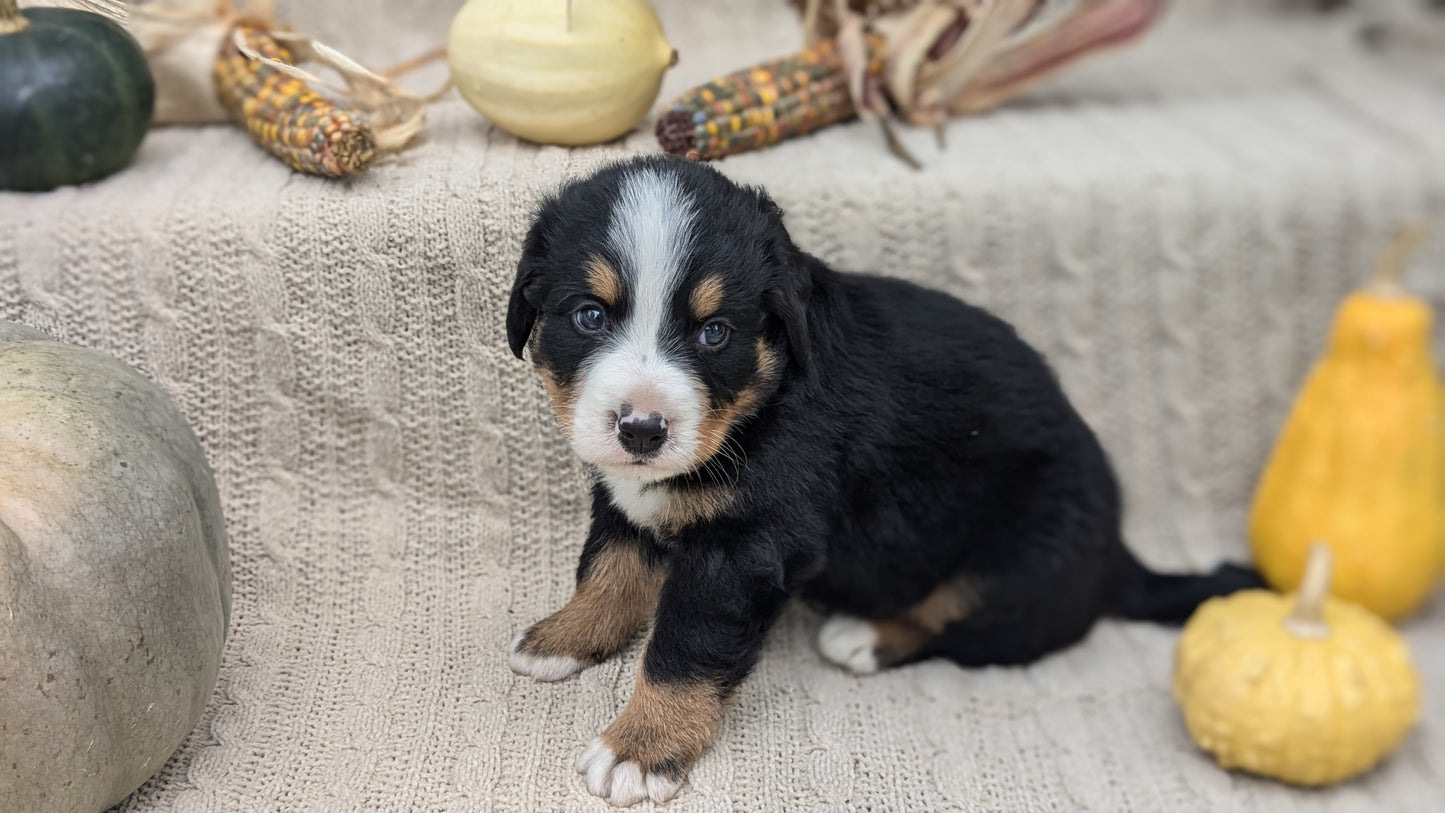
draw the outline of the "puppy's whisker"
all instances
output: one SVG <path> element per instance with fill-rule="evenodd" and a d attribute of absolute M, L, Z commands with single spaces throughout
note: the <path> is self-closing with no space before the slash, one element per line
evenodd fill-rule
<path fill-rule="evenodd" d="M 711 456 L 703 462 L 702 471 L 713 474 L 722 480 L 736 484 L 746 462 L 746 454 L 741 445 L 730 433 L 729 429 L 720 426 L 709 428 L 705 435 L 705 445 L 716 447 Z M 732 471 L 729 473 L 727 464 L 731 464 Z"/>
<path fill-rule="evenodd" d="M 725 432 L 718 446 L 716 454 L 725 458 L 740 465 L 743 461 L 741 448 L 733 438 Z"/>

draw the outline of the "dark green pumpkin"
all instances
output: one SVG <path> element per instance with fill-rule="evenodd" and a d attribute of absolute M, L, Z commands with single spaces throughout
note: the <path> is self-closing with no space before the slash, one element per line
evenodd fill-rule
<path fill-rule="evenodd" d="M 155 84 L 144 54 L 138 43 L 123 27 L 100 15 L 68 8 L 29 8 L 16 14 L 15 0 L 0 0 L 0 33 L 0 45 L 0 189 L 40 191 L 108 176 L 128 163 L 150 127 L 154 110 Z"/>

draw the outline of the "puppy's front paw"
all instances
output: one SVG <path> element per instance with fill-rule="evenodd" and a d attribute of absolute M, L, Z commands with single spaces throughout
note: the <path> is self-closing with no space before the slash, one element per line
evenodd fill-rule
<path fill-rule="evenodd" d="M 587 665 L 575 658 L 565 655 L 543 653 L 531 638 L 532 629 L 516 638 L 512 643 L 509 656 L 509 665 L 513 672 L 545 682 L 553 682 L 562 680 L 580 672 Z"/>
<path fill-rule="evenodd" d="M 821 654 L 829 661 L 855 674 L 869 674 L 879 671 L 879 661 L 877 654 L 878 635 L 874 625 L 867 620 L 847 615 L 840 614 L 829 617 L 819 629 L 818 644 Z"/>
<path fill-rule="evenodd" d="M 629 806 L 648 798 L 657 803 L 667 802 L 675 796 L 681 786 L 681 777 L 661 770 L 658 765 L 649 771 L 635 760 L 620 755 L 599 736 L 581 755 L 576 764 L 578 772 L 584 775 L 588 791 L 616 806 Z"/>
<path fill-rule="evenodd" d="M 576 764 L 590 792 L 618 806 L 628 806 L 647 798 L 659 803 L 669 800 L 677 793 L 687 772 L 700 756 L 714 735 L 720 722 L 722 710 L 720 689 L 708 683 L 666 684 L 648 680 L 644 671 L 628 705 L 618 717 L 583 753 Z"/>

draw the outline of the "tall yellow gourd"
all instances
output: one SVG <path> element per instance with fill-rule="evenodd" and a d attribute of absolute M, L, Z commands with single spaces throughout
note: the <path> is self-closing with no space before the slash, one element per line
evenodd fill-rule
<path fill-rule="evenodd" d="M 1263 473 L 1251 511 L 1249 529 L 1254 558 L 1263 577 L 1277 590 L 1295 590 L 1303 572 L 1311 540 L 1320 540 L 1333 550 L 1337 563 L 1333 592 L 1388 619 L 1400 619 L 1420 606 L 1438 582 L 1445 555 L 1445 449 L 1440 426 L 1441 391 L 1430 349 L 1432 311 L 1423 301 L 1410 295 L 1399 282 L 1400 265 L 1425 234 L 1419 227 L 1404 231 L 1381 257 L 1371 282 L 1348 296 L 1337 309 L 1326 352 L 1304 384 Z"/>

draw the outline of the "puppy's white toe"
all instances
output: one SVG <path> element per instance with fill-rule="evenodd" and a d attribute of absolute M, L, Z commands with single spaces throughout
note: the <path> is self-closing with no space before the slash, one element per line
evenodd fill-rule
<path fill-rule="evenodd" d="M 655 803 L 661 804 L 670 801 L 680 789 L 681 783 L 659 774 L 647 774 L 646 779 L 648 797 Z"/>
<path fill-rule="evenodd" d="M 532 677 L 538 681 L 549 682 L 559 681 L 578 673 L 585 665 L 573 658 L 565 656 L 551 656 L 535 654 L 524 650 L 522 645 L 525 636 L 518 636 L 512 643 L 510 648 L 509 665 L 513 672 Z"/>
<path fill-rule="evenodd" d="M 867 674 L 877 672 L 879 668 L 875 652 L 877 641 L 877 632 L 869 621 L 849 615 L 838 614 L 827 619 L 820 628 L 818 636 L 818 645 L 821 653 L 827 660 L 856 674 Z"/>
<path fill-rule="evenodd" d="M 615 753 L 598 738 L 591 743 L 578 759 L 576 765 L 578 772 L 584 775 L 584 783 L 590 793 L 604 799 L 614 806 L 626 807 L 647 799 L 660 803 L 667 802 L 675 796 L 680 787 L 680 783 L 659 774 L 647 773 L 635 762 L 619 761 Z"/>
<path fill-rule="evenodd" d="M 578 759 L 577 770 L 584 775 L 584 781 L 589 792 L 595 796 L 609 798 L 611 793 L 613 769 L 616 763 L 616 755 L 598 739 L 593 741 Z"/>
<path fill-rule="evenodd" d="M 613 805 L 622 806 L 629 806 L 641 801 L 647 797 L 647 788 L 642 770 L 636 763 L 628 762 L 622 762 L 614 767 L 612 774 L 610 801 Z"/>
<path fill-rule="evenodd" d="M 611 751 L 602 742 L 600 738 L 594 739 L 578 758 L 575 766 L 578 773 L 585 775 L 592 764 L 600 759 L 611 759 Z"/>

